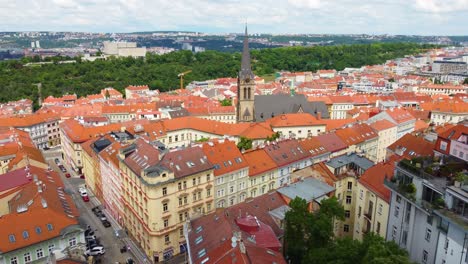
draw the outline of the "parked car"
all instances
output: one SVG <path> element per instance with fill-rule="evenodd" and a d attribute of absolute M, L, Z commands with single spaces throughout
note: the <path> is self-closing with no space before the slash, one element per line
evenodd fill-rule
<path fill-rule="evenodd" d="M 85 175 L 83 174 L 81 174 L 80 177 L 81 179 L 85 179 Z"/>
<path fill-rule="evenodd" d="M 66 173 L 65 176 L 66 178 L 70 178 L 71 176 L 71 174 L 70 173 Z"/>
<path fill-rule="evenodd" d="M 111 223 L 109 221 L 105 220 L 106 221 L 102 221 L 103 226 L 107 228 L 110 227 L 111 227 Z"/>
<path fill-rule="evenodd" d="M 133 259 L 132 258 L 128 258 L 126 262 L 126 264 L 134 264 L 135 263 Z"/>
<path fill-rule="evenodd" d="M 63 165 L 59 165 L 60 170 L 64 173 L 68 172 L 67 171 L 65 167 Z"/>
<path fill-rule="evenodd" d="M 90 200 L 88 196 L 87 195 L 83 196 L 84 195 L 81 196 L 84 202 L 89 202 Z"/>
<path fill-rule="evenodd" d="M 97 247 L 94 247 L 85 251 L 85 254 L 89 256 L 103 255 L 105 252 L 105 251 L 104 247 L 100 246 L 95 246 Z"/>
<path fill-rule="evenodd" d="M 84 237 L 86 238 L 84 239 L 89 240 L 96 240 L 97 239 L 95 235 L 88 235 Z"/>

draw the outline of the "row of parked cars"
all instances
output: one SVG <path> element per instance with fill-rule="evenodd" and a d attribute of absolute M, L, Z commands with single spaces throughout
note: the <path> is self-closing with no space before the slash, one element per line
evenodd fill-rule
<path fill-rule="evenodd" d="M 98 206 L 93 208 L 92 209 L 93 213 L 99 218 L 104 227 L 109 228 L 107 227 L 111 227 L 111 223 L 110 223 L 105 215 Z"/>
<path fill-rule="evenodd" d="M 88 227 L 85 231 L 86 249 L 85 254 L 88 256 L 93 256 L 102 255 L 106 252 L 105 251 L 104 247 L 101 245 L 99 240 L 96 236 L 94 231 L 92 230 L 90 226 L 88 226 Z"/>

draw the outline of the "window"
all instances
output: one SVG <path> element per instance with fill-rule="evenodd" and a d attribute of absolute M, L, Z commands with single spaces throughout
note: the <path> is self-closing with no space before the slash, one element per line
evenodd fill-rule
<path fill-rule="evenodd" d="M 183 205 L 183 201 L 182 197 L 180 197 L 178 198 L 179 202 L 179 206 L 182 206 Z"/>
<path fill-rule="evenodd" d="M 392 233 L 392 240 L 396 240 L 397 231 L 397 227 L 395 226 L 393 226 Z"/>
<path fill-rule="evenodd" d="M 193 180 L 193 186 L 197 185 L 196 184 L 196 178 L 193 178 L 192 182 Z"/>
<path fill-rule="evenodd" d="M 363 190 L 360 190 L 360 198 L 362 201 L 364 192 Z"/>
<path fill-rule="evenodd" d="M 380 215 L 382 215 L 383 209 L 383 205 L 381 204 L 379 204 L 378 213 Z"/>
<path fill-rule="evenodd" d="M 162 194 L 163 196 L 167 195 L 167 187 L 163 187 L 162 190 Z"/>
<path fill-rule="evenodd" d="M 234 191 L 234 186 L 230 186 L 230 193 L 233 193 Z"/>
<path fill-rule="evenodd" d="M 18 260 L 17 257 L 14 257 L 10 258 L 10 264 L 18 264 Z"/>
<path fill-rule="evenodd" d="M 29 234 L 28 231 L 24 230 L 26 231 L 23 231 L 23 238 L 25 239 L 29 238 Z"/>
<path fill-rule="evenodd" d="M 193 193 L 193 201 L 196 201 L 197 199 L 197 193 Z"/>
<path fill-rule="evenodd" d="M 206 190 L 207 196 L 207 197 L 211 196 L 211 188 L 209 188 Z"/>
<path fill-rule="evenodd" d="M 346 196 L 346 204 L 351 204 L 351 196 Z"/>
<path fill-rule="evenodd" d="M 74 237 L 70 238 L 69 237 L 68 243 L 70 247 L 73 246 L 77 245 L 76 244 L 76 238 Z"/>
<path fill-rule="evenodd" d="M 396 198 L 396 202 L 399 203 L 401 202 L 401 196 L 397 195 Z"/>
<path fill-rule="evenodd" d="M 164 238 L 166 244 L 170 243 L 170 239 L 169 235 L 165 235 Z"/>
<path fill-rule="evenodd" d="M 379 234 L 380 232 L 381 225 L 380 222 L 377 222 L 376 233 Z"/>
<path fill-rule="evenodd" d="M 14 235 L 9 235 L 9 239 L 10 243 L 14 243 L 16 240 Z"/>
<path fill-rule="evenodd" d="M 347 185 L 347 189 L 348 191 L 352 191 L 352 184 L 353 186 L 352 182 L 348 182 Z"/>
<path fill-rule="evenodd" d="M 186 189 L 187 187 L 187 182 L 185 181 L 183 181 L 183 188 Z"/>
<path fill-rule="evenodd" d="M 447 149 L 447 145 L 448 145 L 446 142 L 442 141 L 440 143 L 440 149 L 444 151 Z"/>
<path fill-rule="evenodd" d="M 179 221 L 182 222 L 184 221 L 183 216 L 183 215 L 181 212 L 179 215 Z"/>
<path fill-rule="evenodd" d="M 50 253 L 54 250 L 55 246 L 56 245 L 52 244 L 48 246 L 48 252 Z"/>
<path fill-rule="evenodd" d="M 431 229 L 427 228 L 426 231 L 425 237 L 426 241 L 430 242 L 431 234 Z"/>
<path fill-rule="evenodd" d="M 207 182 L 211 181 L 210 180 L 210 174 L 207 174 L 206 179 Z"/>
<path fill-rule="evenodd" d="M 402 233 L 402 244 L 405 245 L 407 244 L 407 232 L 405 229 Z"/>
<path fill-rule="evenodd" d="M 345 224 L 344 227 L 344 232 L 349 232 L 349 225 Z"/>
<path fill-rule="evenodd" d="M 180 181 L 178 184 L 178 190 L 181 190 L 182 188 L 182 184 Z"/>
<path fill-rule="evenodd" d="M 164 219 L 164 228 L 167 228 L 169 226 L 169 222 L 168 219 Z"/>
<path fill-rule="evenodd" d="M 348 210 L 345 211 L 345 216 L 346 218 L 350 218 L 350 211 Z"/>
<path fill-rule="evenodd" d="M 394 216 L 397 217 L 399 216 L 399 206 L 397 206 L 395 207 Z"/>
<path fill-rule="evenodd" d="M 211 203 L 207 203 L 207 211 L 209 212 L 211 209 Z"/>
<path fill-rule="evenodd" d="M 36 255 L 38 259 L 44 257 L 43 250 L 42 248 L 36 250 Z"/>
<path fill-rule="evenodd" d="M 184 236 L 183 228 L 180 228 L 179 231 L 179 236 L 182 237 Z"/>
<path fill-rule="evenodd" d="M 168 210 L 168 203 L 163 203 L 163 212 L 167 212 Z"/>
<path fill-rule="evenodd" d="M 30 262 L 31 262 L 31 256 L 29 252 L 27 253 L 25 253 L 24 256 L 24 262 L 27 262 L 25 263 Z"/>
<path fill-rule="evenodd" d="M 361 215 L 362 208 L 360 205 L 358 208 L 358 217 L 362 216 Z"/>
<path fill-rule="evenodd" d="M 189 203 L 188 202 L 188 200 L 187 196 L 185 196 L 183 197 L 184 203 L 185 204 Z"/>
<path fill-rule="evenodd" d="M 422 263 L 427 263 L 428 257 L 428 252 L 425 250 L 423 250 Z"/>
<path fill-rule="evenodd" d="M 428 215 L 430 216 L 427 216 L 427 224 L 432 225 L 433 218 L 432 215 Z"/>

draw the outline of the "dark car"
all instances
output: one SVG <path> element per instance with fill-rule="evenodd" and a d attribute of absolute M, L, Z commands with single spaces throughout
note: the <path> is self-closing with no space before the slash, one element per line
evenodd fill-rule
<path fill-rule="evenodd" d="M 60 170 L 64 173 L 68 172 L 67 171 L 65 167 L 63 165 L 59 165 Z"/>
<path fill-rule="evenodd" d="M 105 220 L 103 221 L 102 222 L 103 226 L 107 228 L 110 227 L 111 227 L 111 223 L 109 221 Z"/>

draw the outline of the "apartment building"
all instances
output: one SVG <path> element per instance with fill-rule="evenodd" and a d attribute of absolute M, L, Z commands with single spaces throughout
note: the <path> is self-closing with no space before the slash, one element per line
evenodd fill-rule
<path fill-rule="evenodd" d="M 183 231 L 183 224 L 187 219 L 204 213 L 208 213 L 214 209 L 213 201 L 214 197 L 213 187 L 214 181 L 213 166 L 203 152 L 200 146 L 189 147 L 184 149 L 171 151 L 163 150 L 142 136 L 128 146 L 120 148 L 118 156 L 120 172 L 122 179 L 122 190 L 124 209 L 124 225 L 128 232 L 141 246 L 148 256 L 152 256 L 154 262 L 170 259 L 173 255 L 185 252 L 186 246 Z"/>
<path fill-rule="evenodd" d="M 393 162 L 389 162 L 385 163 L 379 163 L 365 171 L 357 181 L 356 192 L 357 190 L 357 195 L 355 211 L 350 214 L 354 219 L 354 228 L 353 239 L 362 240 L 365 234 L 372 232 L 386 238 L 387 222 L 389 210 L 390 195 L 390 191 L 386 189 L 383 182 L 386 177 L 389 180 L 393 178 L 394 168 Z"/>
<path fill-rule="evenodd" d="M 296 113 L 294 114 L 283 114 L 272 118 L 267 120 L 266 123 L 268 123 L 273 131 L 279 133 L 286 138 L 293 138 L 300 139 L 315 136 L 326 131 L 326 125 L 314 116 L 310 114 L 306 113 Z"/>
<path fill-rule="evenodd" d="M 227 207 L 244 201 L 249 195 L 249 165 L 242 155 L 234 142 L 227 139 L 223 140 L 213 140 L 202 145 L 202 149 L 208 160 L 214 167 L 214 188 L 215 198 L 214 203 L 217 208 Z"/>
<path fill-rule="evenodd" d="M 263 149 L 257 149 L 243 153 L 243 157 L 249 165 L 249 196 L 253 198 L 265 193 L 269 191 L 274 189 L 277 177 L 277 165 Z"/>
<path fill-rule="evenodd" d="M 446 95 L 461 94 L 466 94 L 467 92 L 468 87 L 467 86 L 459 85 L 453 85 L 449 83 L 445 83 L 447 84 L 429 84 L 421 85 L 418 90 L 419 94 L 420 93 L 431 95 L 435 95 L 442 94 Z"/>
<path fill-rule="evenodd" d="M 357 188 L 357 183 L 358 179 L 363 173 L 375 164 L 367 158 L 359 156 L 354 153 L 347 154 L 332 158 L 324 164 L 328 167 L 327 168 L 339 179 L 335 182 L 335 195 L 340 203 L 342 204 L 345 210 L 345 221 L 335 221 L 334 226 L 334 231 L 336 236 L 348 236 L 352 237 L 354 233 L 355 225 L 353 216 L 356 211 L 358 193 Z"/>
<path fill-rule="evenodd" d="M 331 96 L 329 97 L 332 103 L 329 109 L 330 109 L 330 118 L 333 119 L 346 119 L 347 117 L 347 113 L 348 111 L 353 109 L 354 107 L 354 103 L 351 97 L 352 96 Z"/>
<path fill-rule="evenodd" d="M 390 180 L 385 180 L 385 185 L 391 192 L 390 206 L 387 230 L 387 240 L 393 240 L 402 248 L 406 249 L 409 253 L 411 260 L 420 263 L 464 263 L 468 261 L 466 243 L 468 235 L 467 217 L 468 193 L 464 182 L 454 182 L 450 175 L 451 170 L 458 171 L 466 176 L 466 162 L 453 158 L 446 158 L 443 164 L 431 157 L 421 157 L 411 160 L 403 160 L 397 163 L 394 178 Z"/>
<path fill-rule="evenodd" d="M 391 122 L 385 119 L 383 119 L 370 124 L 371 127 L 376 131 L 378 136 L 377 149 L 376 162 L 384 161 L 387 156 L 387 147 L 392 144 L 396 141 L 397 133 L 397 126 Z"/>
<path fill-rule="evenodd" d="M 46 113 L 42 114 L 35 114 L 5 118 L 0 118 L 0 127 L 4 127 L 8 128 L 11 127 L 16 128 L 29 133 L 30 137 L 34 143 L 37 148 L 42 149 L 59 145 L 60 144 L 59 123 L 60 119 L 57 114 L 51 113 Z"/>
<path fill-rule="evenodd" d="M 275 175 L 277 176 L 274 188 L 278 188 L 291 182 L 290 173 L 296 170 L 298 170 L 311 165 L 308 152 L 304 150 L 297 140 L 284 140 L 279 142 L 274 141 L 266 145 L 264 148 L 265 151 L 275 163 L 277 168 L 277 172 Z"/>
<path fill-rule="evenodd" d="M 364 123 L 362 124 L 354 124 L 342 129 L 337 130 L 335 133 L 348 147 L 347 152 L 350 153 L 356 152 L 361 154 L 371 160 L 375 162 L 377 160 L 378 144 L 378 135 L 372 128 L 372 127 Z"/>
<path fill-rule="evenodd" d="M 400 108 L 392 108 L 387 110 L 383 111 L 376 115 L 369 118 L 367 122 L 369 124 L 373 123 L 379 120 L 385 119 L 397 125 L 397 139 L 401 138 L 405 134 L 413 132 L 415 128 L 416 118 L 410 114 L 407 110 Z"/>
<path fill-rule="evenodd" d="M 447 123 L 450 124 L 457 124 L 462 122 L 468 119 L 468 103 L 461 101 L 443 101 L 434 103 L 431 112 L 431 123 L 438 125 L 442 125 Z"/>
<path fill-rule="evenodd" d="M 48 259 L 53 253 L 57 259 L 69 257 L 85 261 L 83 256 L 85 248 L 84 231 L 81 227 L 78 220 L 79 215 L 71 196 L 65 192 L 63 183 L 58 173 L 33 166 L 19 169 L 0 175 L 0 226 L 0 264 L 49 263 Z"/>

